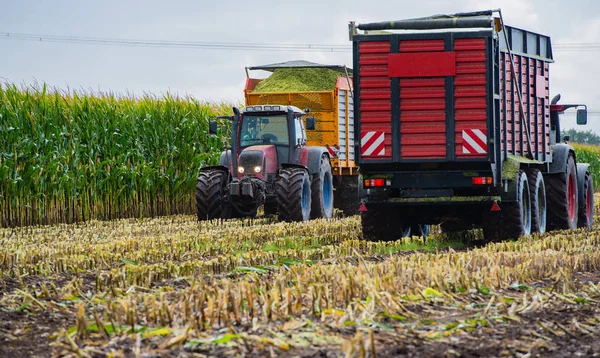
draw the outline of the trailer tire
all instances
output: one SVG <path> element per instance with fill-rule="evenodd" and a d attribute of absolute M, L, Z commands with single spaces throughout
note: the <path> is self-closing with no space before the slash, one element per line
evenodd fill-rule
<path fill-rule="evenodd" d="M 279 213 L 279 221 L 306 221 L 310 219 L 311 201 L 311 185 L 308 173 L 305 169 L 299 168 L 285 168 L 280 170 L 276 183 L 276 191 L 277 209 Z"/>
<path fill-rule="evenodd" d="M 531 200 L 531 231 L 533 232 L 542 234 L 546 232 L 547 204 L 546 206 L 546 190 L 543 175 L 539 169 L 532 168 L 527 170 L 527 175 L 529 184 L 529 188 Z"/>
<path fill-rule="evenodd" d="M 591 231 L 592 227 L 594 212 L 594 191 L 592 177 L 590 172 L 586 170 L 583 182 L 583 192 L 579 194 L 579 204 L 578 223 L 578 227 L 582 228 L 586 228 L 586 230 Z"/>
<path fill-rule="evenodd" d="M 328 157 L 324 155 L 321 158 L 321 162 L 319 168 L 319 172 L 314 175 L 311 185 L 311 213 L 310 215 L 311 219 L 320 218 L 331 219 L 333 212 L 333 203 L 334 199 L 333 192 L 333 177 L 331 171 L 331 166 Z"/>
<path fill-rule="evenodd" d="M 218 218 L 229 218 L 229 213 L 223 201 L 224 190 L 226 182 L 226 172 L 219 170 L 208 170 L 200 173 L 197 180 L 196 191 L 196 209 L 198 221 L 210 220 Z"/>
<path fill-rule="evenodd" d="M 576 229 L 578 221 L 578 201 L 577 184 L 575 160 L 573 155 L 569 155 L 565 172 L 557 174 L 550 174 L 545 176 L 547 207 L 547 226 L 549 230 Z"/>
<path fill-rule="evenodd" d="M 520 170 L 516 177 L 516 183 L 517 201 L 513 202 L 509 202 L 501 205 L 501 211 L 497 212 L 487 212 L 482 215 L 482 227 L 485 242 L 492 242 L 501 241 L 509 239 L 515 239 L 522 235 L 531 235 L 531 204 L 528 180 L 524 171 Z"/>
<path fill-rule="evenodd" d="M 369 241 L 377 242 L 378 241 L 395 241 L 402 237 L 408 237 L 411 233 L 411 226 L 403 226 L 400 220 L 400 211 L 391 209 L 383 210 L 375 210 L 371 209 L 361 213 L 361 220 L 363 239 Z"/>

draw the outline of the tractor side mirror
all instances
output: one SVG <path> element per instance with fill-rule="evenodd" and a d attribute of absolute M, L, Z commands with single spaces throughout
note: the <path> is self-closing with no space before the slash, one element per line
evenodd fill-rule
<path fill-rule="evenodd" d="M 577 109 L 576 121 L 577 125 L 586 125 L 587 123 L 587 109 L 579 109 L 578 111 Z"/>
<path fill-rule="evenodd" d="M 217 122 L 215 121 L 210 121 L 209 124 L 209 134 L 217 134 L 218 128 Z"/>
<path fill-rule="evenodd" d="M 306 120 L 306 129 L 309 130 L 315 130 L 316 128 L 316 118 L 314 117 L 307 117 Z"/>

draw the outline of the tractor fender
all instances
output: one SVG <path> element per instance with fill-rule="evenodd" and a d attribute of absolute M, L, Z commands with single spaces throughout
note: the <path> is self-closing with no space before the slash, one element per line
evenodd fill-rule
<path fill-rule="evenodd" d="M 299 164 L 305 166 L 308 170 L 310 175 L 318 174 L 320 169 L 321 162 L 321 158 L 325 155 L 329 160 L 329 155 L 327 149 L 324 147 L 313 146 L 309 147 L 304 147 L 301 154 Z"/>
<path fill-rule="evenodd" d="M 570 153 L 575 159 L 575 153 L 574 149 L 571 145 L 560 143 L 562 144 L 556 144 L 551 146 L 552 156 L 553 159 L 549 166 L 549 170 L 548 174 L 553 174 L 562 173 L 566 172 L 567 165 L 567 161 Z"/>
<path fill-rule="evenodd" d="M 228 174 L 229 174 L 229 168 L 226 167 L 221 165 L 215 165 L 213 166 L 207 166 L 200 168 L 200 172 L 203 172 L 213 170 L 219 170 L 223 171 Z"/>
<path fill-rule="evenodd" d="M 228 151 L 224 151 L 221 153 L 219 165 L 231 169 L 231 150 L 226 150 Z"/>

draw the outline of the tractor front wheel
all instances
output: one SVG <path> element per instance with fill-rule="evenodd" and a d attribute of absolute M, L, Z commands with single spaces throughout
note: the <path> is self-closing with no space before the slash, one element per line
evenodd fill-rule
<path fill-rule="evenodd" d="M 578 220 L 578 194 L 575 159 L 572 155 L 569 155 L 565 172 L 557 174 L 552 174 L 545 176 L 546 190 L 546 195 L 548 207 L 547 212 L 548 216 L 547 221 L 548 230 L 576 229 Z"/>
<path fill-rule="evenodd" d="M 310 219 L 311 203 L 311 184 L 307 170 L 300 168 L 285 168 L 280 170 L 276 183 L 277 207 L 279 214 L 279 220 L 284 221 L 306 221 Z"/>
<path fill-rule="evenodd" d="M 582 185 L 578 188 L 579 192 L 579 200 L 578 227 L 585 228 L 590 232 L 592 228 L 593 217 L 594 213 L 594 193 L 592 177 L 590 172 L 585 168 L 580 171 L 578 167 L 578 175 L 582 175 L 583 177 Z"/>
<path fill-rule="evenodd" d="M 227 176 L 225 172 L 220 170 L 208 170 L 200 173 L 197 180 L 196 193 L 196 205 L 198 221 L 209 220 L 220 218 L 228 218 L 228 212 L 223 202 L 224 189 L 226 184 Z"/>

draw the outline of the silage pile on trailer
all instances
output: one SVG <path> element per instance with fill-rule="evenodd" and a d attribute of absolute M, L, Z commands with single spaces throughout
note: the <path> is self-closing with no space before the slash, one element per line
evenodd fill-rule
<path fill-rule="evenodd" d="M 315 91 L 330 91 L 335 89 L 338 77 L 341 76 L 339 72 L 330 69 L 322 68 L 282 68 L 274 71 L 272 75 L 258 83 L 254 91 L 259 93 L 278 92 L 292 92 Z"/>

